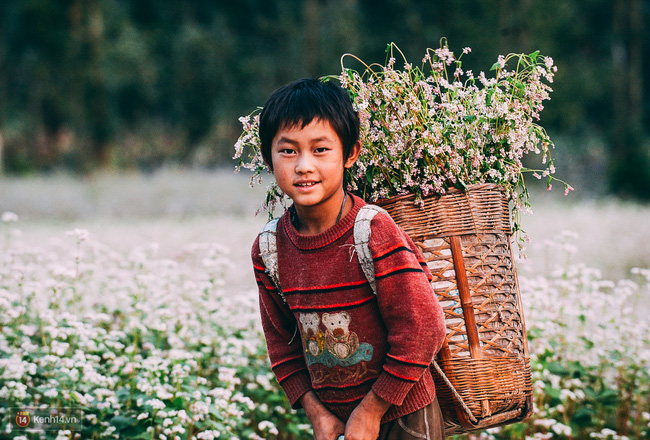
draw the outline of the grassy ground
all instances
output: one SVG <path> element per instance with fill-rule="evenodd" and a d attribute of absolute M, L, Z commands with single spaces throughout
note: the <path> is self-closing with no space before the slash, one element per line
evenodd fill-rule
<path fill-rule="evenodd" d="M 247 177 L 223 170 L 213 172 L 165 170 L 152 174 L 102 174 L 83 179 L 62 175 L 0 179 L 0 213 L 11 210 L 21 218 L 16 226 L 23 234 L 17 239 L 35 242 L 51 239 L 74 227 L 88 229 L 96 240 L 117 248 L 130 248 L 136 244 L 157 242 L 162 254 L 175 252 L 185 242 L 214 241 L 229 246 L 234 264 L 232 286 L 237 289 L 243 286 L 254 287 L 250 281 L 249 256 L 250 245 L 266 218 L 264 213 L 255 217 L 255 212 L 263 198 L 264 187 L 249 188 Z M 523 217 L 523 225 L 532 240 L 527 249 L 528 261 L 519 261 L 521 269 L 544 272 L 559 264 L 566 264 L 567 253 L 572 263 L 580 262 L 599 269 L 605 278 L 618 279 L 627 277 L 632 267 L 650 267 L 650 207 L 613 200 L 580 200 L 579 193 L 564 197 L 561 192 L 533 191 L 532 200 L 534 213 Z"/>

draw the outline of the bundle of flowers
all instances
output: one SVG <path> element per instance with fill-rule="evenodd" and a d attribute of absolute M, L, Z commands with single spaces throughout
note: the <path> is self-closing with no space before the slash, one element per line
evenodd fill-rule
<path fill-rule="evenodd" d="M 465 48 L 457 58 L 443 39 L 439 49 L 427 49 L 420 68 L 410 64 L 395 44 L 388 44 L 386 65 L 365 63 L 354 55 L 347 54 L 342 57 L 342 73 L 323 80 L 337 79 L 349 93 L 361 122 L 362 152 L 348 177 L 349 190 L 371 202 L 409 193 L 415 194 L 417 202 L 428 196 L 445 194 L 451 188 L 466 189 L 469 184 L 492 183 L 502 186 L 513 205 L 514 228 L 519 229 L 519 213 L 530 205 L 522 173 L 531 172 L 537 179 L 546 178 L 549 190 L 555 170 L 550 153 L 553 143 L 542 126 L 537 124 L 544 101 L 550 99 L 550 85 L 557 69 L 552 59 L 538 53 L 500 55 L 490 70 L 491 74 L 463 71 L 461 57 L 472 50 Z M 240 159 L 239 166 L 253 170 L 255 181 L 266 168 L 260 153 L 257 131 L 258 111 L 240 119 L 245 128 L 236 145 L 235 158 Z M 524 167 L 522 157 L 531 152 L 541 155 L 542 169 L 535 170 Z M 270 186 L 265 207 L 272 207 L 279 196 L 277 188 Z M 359 62 L 363 68 L 359 71 L 346 67 L 345 62 L 351 59 Z M 249 148 L 251 153 L 247 163 L 242 156 L 245 148 Z M 396 54 L 404 65 L 401 70 L 397 67 Z M 567 194 L 572 188 L 564 182 Z"/>

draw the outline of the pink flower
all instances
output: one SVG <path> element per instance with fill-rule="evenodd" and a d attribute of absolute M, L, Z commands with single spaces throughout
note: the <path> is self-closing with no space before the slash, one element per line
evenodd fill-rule
<path fill-rule="evenodd" d="M 550 57 L 549 58 L 548 56 L 544 58 L 544 62 L 547 68 L 550 69 L 552 68 L 554 64 L 554 60 Z"/>
<path fill-rule="evenodd" d="M 436 49 L 435 51 L 437 56 L 448 65 L 452 65 L 451 64 L 454 60 L 454 58 L 453 53 L 446 47 L 442 47 L 444 48 Z"/>

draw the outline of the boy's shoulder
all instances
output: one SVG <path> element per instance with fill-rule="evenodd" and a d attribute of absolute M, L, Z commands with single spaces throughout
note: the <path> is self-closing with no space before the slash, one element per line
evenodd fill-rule
<path fill-rule="evenodd" d="M 381 210 L 372 218 L 371 227 L 371 234 L 370 247 L 377 248 L 392 247 L 398 243 L 402 243 L 406 244 L 410 241 L 408 237 L 401 227 L 397 224 L 387 211 L 381 208 Z"/>
<path fill-rule="evenodd" d="M 352 216 L 349 227 L 353 234 L 355 244 L 367 245 L 372 241 L 374 247 L 392 246 L 397 242 L 405 242 L 405 233 L 401 228 L 383 208 L 366 202 L 357 196 L 353 196 L 355 200 L 355 209 L 349 214 Z M 284 223 L 290 222 L 289 213 L 285 212 L 281 217 L 274 218 L 266 223 L 257 235 L 252 247 L 253 257 L 259 257 L 261 253 L 277 250 L 277 235 L 290 233 Z"/>
<path fill-rule="evenodd" d="M 254 258 L 259 257 L 260 251 L 260 245 L 263 245 L 265 240 L 268 238 L 269 234 L 271 234 L 275 237 L 277 237 L 279 226 L 283 218 L 289 214 L 285 211 L 283 215 L 279 217 L 276 217 L 268 221 L 263 226 L 258 233 L 253 243 L 251 251 Z"/>

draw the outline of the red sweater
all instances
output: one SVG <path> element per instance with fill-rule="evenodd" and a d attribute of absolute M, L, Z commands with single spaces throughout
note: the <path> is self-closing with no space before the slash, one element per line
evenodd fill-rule
<path fill-rule="evenodd" d="M 350 212 L 334 226 L 321 234 L 309 236 L 299 234 L 286 213 L 279 222 L 277 236 L 279 281 L 286 299 L 285 304 L 267 274 L 259 254 L 259 237 L 254 243 L 252 253 L 255 274 L 259 289 L 261 317 L 273 371 L 295 409 L 299 406 L 298 399 L 312 388 L 324 404 L 344 422 L 369 390 L 393 404 L 382 419 L 382 423 L 411 413 L 431 403 L 435 396 L 435 388 L 428 366 L 444 341 L 445 329 L 443 313 L 430 285 L 431 275 L 420 252 L 406 234 L 385 214 L 377 214 L 371 224 L 371 239 L 369 245 L 375 265 L 377 296 L 373 293 L 363 273 L 354 250 L 353 225 L 359 209 L 366 202 L 353 196 L 354 206 Z"/>

